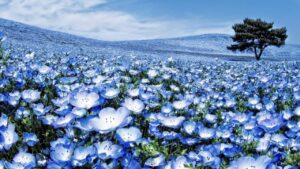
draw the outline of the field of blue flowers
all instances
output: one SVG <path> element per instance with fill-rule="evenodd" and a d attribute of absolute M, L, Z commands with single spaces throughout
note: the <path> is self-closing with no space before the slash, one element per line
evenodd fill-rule
<path fill-rule="evenodd" d="M 121 168 L 130 169 L 148 168 L 171 169 L 220 169 L 297 169 L 300 165 L 300 62 L 265 62 L 249 63 L 216 61 L 212 63 L 198 63 L 176 61 L 171 58 L 167 60 L 153 60 L 131 56 L 125 59 L 115 56 L 106 59 L 94 58 L 83 55 L 73 55 L 65 54 L 49 56 L 39 56 L 32 52 L 17 57 L 9 54 L 13 51 L 0 49 L 0 168 L 16 169 L 21 168 L 46 168 L 51 169 L 86 168 L 109 169 Z"/>

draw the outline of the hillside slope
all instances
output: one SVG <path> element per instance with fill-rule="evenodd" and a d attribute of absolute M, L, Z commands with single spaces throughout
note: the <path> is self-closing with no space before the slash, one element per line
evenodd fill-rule
<path fill-rule="evenodd" d="M 236 60 L 245 61 L 255 59 L 248 53 L 234 53 L 226 49 L 226 46 L 232 43 L 232 41 L 229 35 L 219 34 L 212 34 L 175 38 L 150 40 L 128 41 L 120 41 L 116 42 L 96 40 L 44 29 L 4 19 L 0 19 L 0 32 L 3 32 L 7 36 L 6 47 L 13 46 L 15 54 L 22 54 L 29 51 L 34 51 L 39 54 L 48 54 L 67 52 L 72 52 L 73 54 L 77 54 L 83 52 L 87 55 L 102 57 L 110 57 L 111 55 L 124 56 L 134 55 L 144 57 L 152 57 L 164 59 L 170 56 L 180 59 L 187 60 L 204 60 L 208 61 L 217 58 L 224 60 Z M 269 48 L 265 53 L 264 60 L 273 60 L 277 61 L 286 60 L 300 60 L 300 45 L 287 45 L 282 48 Z"/>

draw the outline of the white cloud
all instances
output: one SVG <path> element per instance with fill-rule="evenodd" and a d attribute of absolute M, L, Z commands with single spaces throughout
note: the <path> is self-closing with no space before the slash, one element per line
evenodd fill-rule
<path fill-rule="evenodd" d="M 50 29 L 84 36 L 97 39 L 106 40 L 123 40 L 144 39 L 170 37 L 208 33 L 228 33 L 231 25 L 227 23 L 208 26 L 204 24 L 191 24 L 191 22 L 183 21 L 171 21 L 167 20 L 153 21 L 142 21 L 127 13 L 119 11 L 112 11 L 88 10 L 92 7 L 98 5 L 105 5 L 105 3 L 110 3 L 105 0 L 9 0 L 0 0 L 0 16 L 4 18 L 18 21 L 37 26 Z"/>

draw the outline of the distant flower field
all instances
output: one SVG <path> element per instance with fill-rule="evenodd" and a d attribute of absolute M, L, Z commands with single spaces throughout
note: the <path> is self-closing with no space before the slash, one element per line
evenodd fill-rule
<path fill-rule="evenodd" d="M 46 168 L 50 169 L 69 168 L 86 168 L 109 169 L 121 168 L 130 169 L 149 168 L 172 169 L 202 169 L 206 168 L 217 169 L 295 169 L 300 167 L 300 62 L 264 62 L 250 63 L 217 61 L 210 63 L 184 63 L 172 59 L 160 60 L 142 59 L 138 57 L 131 57 L 127 60 L 116 56 L 104 59 L 82 55 L 54 55 L 50 57 L 31 53 L 22 53 L 19 57 L 10 55 L 8 51 L 1 51 L 0 80 L 0 168 Z"/>

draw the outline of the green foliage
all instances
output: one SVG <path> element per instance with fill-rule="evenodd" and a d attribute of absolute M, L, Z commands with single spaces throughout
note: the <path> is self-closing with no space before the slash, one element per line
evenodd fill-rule
<path fill-rule="evenodd" d="M 16 106 L 12 106 L 6 103 L 0 102 L 0 112 L 6 114 L 9 118 L 9 123 L 13 123 L 15 126 L 15 130 L 19 138 L 16 144 L 13 145 L 10 150 L 4 153 L 0 153 L 0 159 L 3 160 L 11 161 L 14 156 L 20 149 L 23 144 L 22 142 L 23 138 L 22 139 L 23 132 L 35 133 L 40 141 L 32 147 L 28 147 L 28 152 L 34 154 L 42 153 L 41 152 L 44 148 L 50 146 L 50 142 L 58 139 L 57 130 L 50 126 L 42 124 L 42 123 L 33 112 L 29 107 L 28 103 L 22 101 Z M 30 80 L 27 80 L 25 85 L 20 90 L 27 89 L 38 89 L 42 94 L 41 100 L 44 105 L 50 105 L 53 98 L 57 97 L 55 90 L 55 86 L 51 85 L 45 86 L 41 86 Z M 21 106 L 26 108 L 30 111 L 30 115 L 28 117 L 24 117 L 20 119 L 14 117 L 15 113 Z M 17 91 L 16 82 L 10 79 L 10 83 L 3 88 L 5 92 Z"/>
<path fill-rule="evenodd" d="M 2 42 L 0 40 L 0 63 L 3 65 L 7 65 L 7 61 L 9 57 L 9 53 L 7 54 L 6 55 L 2 46 Z"/>
<path fill-rule="evenodd" d="M 212 167 L 201 165 L 194 166 L 193 164 L 189 164 L 184 166 L 188 169 L 212 169 Z M 223 169 L 223 168 L 222 167 L 222 169 Z"/>
<path fill-rule="evenodd" d="M 243 98 L 238 96 L 237 99 L 237 110 L 240 112 L 246 112 L 247 110 L 245 98 L 244 100 Z"/>
<path fill-rule="evenodd" d="M 269 46 L 274 46 L 279 47 L 285 44 L 285 41 L 288 36 L 286 35 L 287 30 L 285 27 L 281 28 L 273 29 L 273 23 L 269 23 L 260 19 L 251 19 L 248 18 L 244 19 L 243 23 L 235 24 L 233 27 L 235 34 L 232 38 L 235 43 L 237 44 L 233 44 L 227 48 L 230 50 L 235 51 L 240 50 L 238 51 L 242 51 L 249 50 L 254 52 L 257 60 L 260 60 L 261 55 L 262 55 L 265 48 Z"/>
<path fill-rule="evenodd" d="M 276 101 L 276 106 L 277 104 L 276 110 L 279 112 L 290 109 L 292 108 L 294 103 L 293 99 L 289 99 L 291 100 L 284 101 L 286 102 Z"/>
<path fill-rule="evenodd" d="M 179 142 L 171 142 L 171 143 L 166 145 L 162 145 L 160 141 L 156 139 L 153 140 L 153 141 L 148 144 L 138 144 L 137 147 L 137 152 L 142 155 L 142 159 L 140 159 L 144 162 L 147 159 L 152 157 L 156 157 L 157 155 L 161 154 L 165 156 L 167 160 L 170 160 L 170 157 L 173 156 L 179 156 L 185 154 L 190 149 L 185 145 L 184 145 Z"/>
<path fill-rule="evenodd" d="M 167 152 L 166 147 L 163 147 L 161 148 L 158 142 L 159 141 L 154 141 L 148 144 L 139 144 L 138 147 L 138 152 L 148 157 L 154 157 L 160 154 L 166 154 Z"/>
<path fill-rule="evenodd" d="M 242 134 L 242 129 L 238 126 L 237 126 L 233 128 L 233 133 L 238 136 L 241 136 Z"/>
<path fill-rule="evenodd" d="M 254 141 L 250 142 L 246 142 L 242 144 L 243 152 L 247 153 L 246 154 L 251 156 L 256 153 L 256 148 L 258 144 L 258 143 L 257 141 Z"/>
<path fill-rule="evenodd" d="M 8 152 L 4 153 L 0 153 L 0 159 L 5 160 L 11 161 L 13 157 L 19 150 L 22 144 L 22 135 L 24 131 L 32 133 L 35 133 L 40 141 L 34 146 L 28 148 L 28 152 L 35 154 L 40 152 L 43 149 L 50 146 L 50 142 L 57 139 L 57 134 L 55 130 L 55 129 L 50 126 L 47 126 L 41 123 L 41 121 L 37 119 L 37 117 L 31 112 L 29 116 L 25 118 L 19 119 L 15 118 L 13 113 L 11 113 L 16 111 L 16 108 L 13 107 L 6 104 L 1 103 L 0 106 L 0 111 L 4 113 L 9 116 L 9 122 L 15 124 L 16 128 L 17 129 L 15 129 L 19 137 L 18 142 L 15 144 L 13 146 Z"/>
<path fill-rule="evenodd" d="M 285 165 L 300 166 L 300 152 L 295 152 L 297 153 L 289 153 L 285 159 L 284 164 L 285 162 Z"/>
<path fill-rule="evenodd" d="M 224 160 L 225 161 L 222 161 L 220 168 L 223 169 L 227 169 L 229 164 L 228 165 L 228 161 Z"/>

